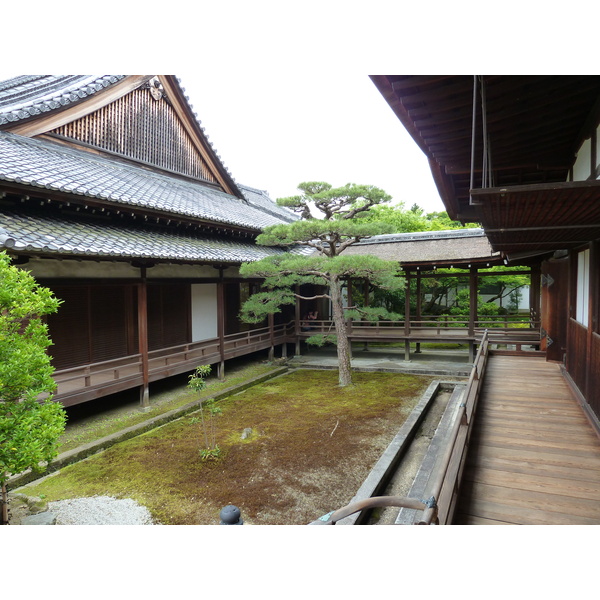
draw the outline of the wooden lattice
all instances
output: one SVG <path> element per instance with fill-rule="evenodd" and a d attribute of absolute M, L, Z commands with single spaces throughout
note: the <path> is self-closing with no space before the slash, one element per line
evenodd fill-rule
<path fill-rule="evenodd" d="M 75 140 L 134 159 L 192 177 L 213 182 L 217 181 L 206 162 L 202 157 L 172 107 L 164 97 L 154 100 L 148 88 L 139 88 L 112 103 L 84 117 L 53 130 L 52 133 Z"/>

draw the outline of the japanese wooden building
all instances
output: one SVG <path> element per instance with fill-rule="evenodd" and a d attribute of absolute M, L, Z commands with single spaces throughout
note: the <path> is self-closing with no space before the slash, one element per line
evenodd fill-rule
<path fill-rule="evenodd" d="M 226 359 L 286 342 L 288 332 L 282 320 L 274 319 L 255 329 L 244 325 L 237 318 L 240 304 L 257 284 L 239 278 L 239 264 L 282 251 L 258 246 L 253 242 L 264 226 L 292 221 L 297 217 L 268 198 L 265 192 L 236 183 L 214 149 L 190 105 L 179 80 L 172 76 L 20 76 L 0 83 L 0 245 L 20 267 L 31 272 L 39 283 L 50 288 L 63 302 L 59 311 L 48 319 L 58 391 L 56 398 L 67 406 L 139 386 L 142 404 L 147 404 L 149 383 L 208 363 L 223 366 Z"/>
<path fill-rule="evenodd" d="M 543 345 L 547 361 L 560 362 L 565 377 L 592 421 L 598 428 L 600 408 L 600 76 L 421 76 L 377 75 L 370 78 L 428 159 L 434 180 L 450 217 L 460 222 L 480 222 L 493 250 L 500 253 L 507 264 L 529 264 L 538 268 L 540 274 Z"/>

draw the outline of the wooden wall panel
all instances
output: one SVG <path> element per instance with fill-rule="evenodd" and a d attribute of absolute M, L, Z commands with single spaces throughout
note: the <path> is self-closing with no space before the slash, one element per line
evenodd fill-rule
<path fill-rule="evenodd" d="M 49 352 L 53 358 L 52 363 L 57 370 L 128 356 L 138 351 L 136 345 L 132 345 L 131 323 L 134 319 L 135 308 L 132 301 L 131 285 L 52 285 L 48 286 L 63 302 L 58 311 L 47 318 L 50 336 L 53 342 Z"/>
<path fill-rule="evenodd" d="M 542 265 L 541 308 L 542 328 L 548 335 L 543 339 L 542 349 L 546 351 L 548 360 L 562 362 L 566 350 L 567 342 L 568 301 L 569 279 L 569 259 L 560 260 L 546 261 Z M 553 343 L 547 343 L 550 338 Z"/>
<path fill-rule="evenodd" d="M 591 337 L 591 349 L 589 359 L 589 375 L 587 401 L 598 419 L 600 421 L 600 334 L 593 333 Z"/>
<path fill-rule="evenodd" d="M 132 311 L 126 301 L 125 286 L 96 286 L 90 297 L 91 337 L 92 342 L 91 349 L 91 362 L 99 362 L 127 356 L 128 352 L 128 341 L 127 328 L 128 320 L 127 313 Z"/>
<path fill-rule="evenodd" d="M 57 297 L 63 301 L 57 313 L 48 315 L 47 320 L 49 334 L 53 344 L 49 349 L 53 366 L 57 369 L 62 369 L 89 363 L 91 354 L 89 330 L 89 286 L 49 286 Z"/>
<path fill-rule="evenodd" d="M 149 350 L 156 350 L 189 342 L 191 338 L 190 307 L 191 298 L 191 285 L 176 285 L 148 284 L 148 344 Z"/>

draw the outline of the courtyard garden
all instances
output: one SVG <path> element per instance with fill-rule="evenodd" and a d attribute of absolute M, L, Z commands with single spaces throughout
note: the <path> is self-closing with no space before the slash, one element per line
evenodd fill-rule
<path fill-rule="evenodd" d="M 48 501 L 95 496 L 130 498 L 149 509 L 155 522 L 162 524 L 218 524 L 220 509 L 229 504 L 238 505 L 247 524 L 305 524 L 349 502 L 433 378 L 399 373 L 354 373 L 352 386 L 338 387 L 336 371 L 296 370 L 252 387 L 217 402 L 218 410 L 210 417 L 219 455 L 202 459 L 209 415 L 205 414 L 204 426 L 199 412 L 191 413 L 132 439 L 117 444 L 98 454 L 72 465 L 21 490 L 29 496 L 38 496 Z M 120 425 L 137 415 L 121 415 L 101 420 L 94 426 L 67 429 L 63 440 L 67 446 Z M 176 403 L 190 402 L 191 391 L 184 386 L 173 395 Z M 210 382 L 204 393 L 210 394 L 216 382 Z"/>

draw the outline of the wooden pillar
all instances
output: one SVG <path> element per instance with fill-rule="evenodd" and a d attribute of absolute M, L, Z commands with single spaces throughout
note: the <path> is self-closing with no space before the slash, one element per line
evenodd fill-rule
<path fill-rule="evenodd" d="M 274 315 L 269 313 L 268 318 L 268 322 L 270 341 L 270 347 L 268 357 L 268 359 L 271 363 L 274 359 Z"/>
<path fill-rule="evenodd" d="M 469 336 L 474 336 L 475 324 L 477 314 L 478 284 L 477 267 L 471 267 L 469 276 L 470 292 L 469 318 L 468 333 Z"/>
<path fill-rule="evenodd" d="M 421 286 L 422 280 L 420 271 L 417 271 L 416 288 L 416 318 L 417 322 L 421 322 L 422 318 Z M 421 353 L 421 349 L 420 342 L 416 342 L 416 348 L 415 353 Z"/>
<path fill-rule="evenodd" d="M 297 284 L 295 287 L 296 298 L 295 303 L 295 356 L 301 356 L 301 343 L 299 335 L 301 331 L 300 299 L 298 297 L 299 291 L 299 287 Z"/>
<path fill-rule="evenodd" d="M 530 292 L 529 296 L 530 308 L 530 313 L 532 320 L 535 320 L 539 324 L 541 312 L 541 272 L 540 265 L 536 265 L 531 268 L 530 281 Z"/>
<path fill-rule="evenodd" d="M 349 357 L 352 358 L 352 344 L 351 340 L 352 328 L 352 322 L 351 318 L 346 320 L 347 325 L 348 345 L 348 349 Z M 347 283 L 347 302 L 349 307 L 353 306 L 352 281 L 350 278 Z"/>
<path fill-rule="evenodd" d="M 477 267 L 470 267 L 469 282 L 470 293 L 468 335 L 473 337 L 475 333 L 475 323 L 477 315 L 478 285 Z M 475 356 L 475 344 L 473 340 L 469 340 L 469 362 L 474 362 Z"/>
<path fill-rule="evenodd" d="M 143 408 L 149 408 L 150 404 L 149 397 L 149 379 L 148 344 L 148 319 L 147 296 L 147 288 L 146 267 L 141 267 L 141 281 L 138 285 L 138 349 L 141 356 L 142 376 L 143 382 L 140 389 L 140 406 Z"/>
<path fill-rule="evenodd" d="M 405 361 L 410 361 L 410 339 L 409 337 L 411 332 L 410 317 L 410 295 L 411 273 L 410 271 L 406 271 L 405 305 L 405 323 L 404 332 L 406 337 L 405 342 Z"/>
<path fill-rule="evenodd" d="M 370 303 L 369 300 L 369 280 L 365 278 L 364 283 L 364 293 L 365 307 L 368 308 Z M 368 341 L 367 343 L 365 340 L 363 349 L 364 351 L 368 351 Z"/>
<path fill-rule="evenodd" d="M 223 381 L 225 377 L 225 353 L 224 342 L 225 320 L 225 300 L 224 283 L 222 280 L 217 283 L 217 331 L 219 343 L 220 363 L 218 369 L 218 379 Z"/>

